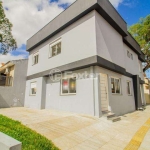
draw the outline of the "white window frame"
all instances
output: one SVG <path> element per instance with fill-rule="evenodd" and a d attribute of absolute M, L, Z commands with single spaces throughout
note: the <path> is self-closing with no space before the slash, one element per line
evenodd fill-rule
<path fill-rule="evenodd" d="M 60 95 L 62 96 L 71 95 L 76 95 L 77 91 L 77 81 L 76 77 L 68 77 L 66 78 L 62 78 L 60 83 L 61 87 Z M 69 93 L 69 86 L 68 89 L 68 93 L 64 93 L 62 92 L 63 88 L 62 82 L 64 79 L 68 80 L 68 87 L 69 85 L 69 80 L 72 79 L 75 78 L 76 83 L 75 90 L 76 88 L 76 93 Z"/>
<path fill-rule="evenodd" d="M 49 52 L 48 56 L 49 58 L 54 57 L 60 54 L 61 54 L 62 50 L 62 41 L 60 37 L 59 39 L 58 39 L 54 41 L 50 44 L 49 45 Z M 57 55 L 52 56 L 52 47 L 58 44 L 61 43 L 61 52 L 56 54 Z"/>
<path fill-rule="evenodd" d="M 35 65 L 39 63 L 39 51 L 38 51 L 34 53 L 32 57 L 32 65 Z M 38 62 L 36 64 L 35 61 L 34 57 L 37 56 L 38 56 Z"/>
<path fill-rule="evenodd" d="M 36 96 L 37 92 L 37 82 L 35 80 L 34 82 L 30 82 L 30 88 L 29 95 L 32 96 Z M 36 94 L 32 94 L 32 90 L 31 86 L 33 83 L 36 84 Z"/>
<path fill-rule="evenodd" d="M 120 93 L 116 93 L 116 87 L 115 89 L 115 93 L 112 93 L 112 83 L 111 86 L 111 93 L 114 95 L 121 95 L 122 91 L 121 84 L 121 79 L 120 78 L 114 77 L 113 76 L 109 78 L 112 80 L 113 78 L 115 82 L 115 79 L 119 80 L 120 86 Z"/>
<path fill-rule="evenodd" d="M 131 83 L 132 83 L 131 81 L 127 81 L 127 86 L 128 86 L 128 83 L 129 83 L 129 88 L 130 88 L 130 94 L 128 93 L 128 91 L 127 91 L 127 94 L 130 96 L 132 95 L 132 88 L 131 88 Z M 127 90 L 129 90 L 127 89 Z M 128 87 L 127 87 L 128 88 Z"/>

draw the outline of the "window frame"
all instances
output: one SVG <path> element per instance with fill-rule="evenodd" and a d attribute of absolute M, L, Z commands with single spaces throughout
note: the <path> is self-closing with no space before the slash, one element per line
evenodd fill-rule
<path fill-rule="evenodd" d="M 32 65 L 37 65 L 39 62 L 39 51 L 38 51 L 34 53 L 32 57 Z M 36 60 L 34 59 L 36 56 L 38 56 L 38 60 L 36 64 L 34 61 Z"/>
<path fill-rule="evenodd" d="M 133 54 L 131 52 L 131 58 L 133 61 Z"/>
<path fill-rule="evenodd" d="M 37 92 L 37 81 L 32 81 L 34 82 L 30 82 L 30 88 L 29 95 L 32 96 L 36 96 Z M 34 83 L 36 83 L 36 94 L 32 94 L 32 90 L 31 85 Z"/>
<path fill-rule="evenodd" d="M 62 42 L 61 38 L 58 39 L 49 44 L 49 51 L 48 58 L 51 58 L 56 56 L 60 54 L 61 54 L 62 50 Z M 52 55 L 52 47 L 58 45 L 60 42 L 61 44 L 61 50 L 59 54 L 58 51 L 57 49 L 57 54 L 53 56 Z"/>
<path fill-rule="evenodd" d="M 121 95 L 122 93 L 121 82 L 121 78 L 119 78 L 111 76 L 110 79 L 112 80 L 113 78 L 115 83 L 115 80 L 119 80 L 120 89 L 120 93 L 116 93 L 116 86 L 115 89 L 115 93 L 112 93 L 112 81 L 111 84 L 111 91 L 112 95 Z"/>
<path fill-rule="evenodd" d="M 127 57 L 131 59 L 132 61 L 134 58 L 133 53 L 128 50 L 127 51 Z"/>
<path fill-rule="evenodd" d="M 131 58 L 130 52 L 131 51 L 127 50 L 127 54 L 128 58 Z"/>
<path fill-rule="evenodd" d="M 127 81 L 127 92 L 128 96 L 132 96 L 132 91 L 131 84 L 132 82 L 128 80 Z M 128 84 L 129 82 L 130 93 L 129 95 L 128 91 Z"/>
<path fill-rule="evenodd" d="M 62 78 L 60 82 L 60 87 L 61 85 L 60 91 L 60 95 L 63 96 L 76 95 L 77 93 L 77 81 L 76 77 L 69 77 L 65 78 Z M 63 93 L 63 84 L 62 86 L 63 82 L 64 79 L 68 80 L 68 85 L 69 87 L 70 79 L 75 79 L 75 88 L 76 92 L 75 93 L 71 93 L 69 92 L 70 90 L 68 86 L 68 93 Z"/>

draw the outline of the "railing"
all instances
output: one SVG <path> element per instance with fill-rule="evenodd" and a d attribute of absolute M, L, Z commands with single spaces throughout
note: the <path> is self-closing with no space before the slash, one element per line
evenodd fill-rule
<path fill-rule="evenodd" d="M 0 75 L 0 86 L 12 86 L 13 81 L 13 77 L 8 77 Z"/>

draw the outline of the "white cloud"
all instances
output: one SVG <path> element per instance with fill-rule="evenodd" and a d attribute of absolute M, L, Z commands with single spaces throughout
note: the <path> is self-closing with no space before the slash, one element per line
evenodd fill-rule
<path fill-rule="evenodd" d="M 5 63 L 9 61 L 14 60 L 24 59 L 26 56 L 27 55 L 19 55 L 15 56 L 10 54 L 9 52 L 7 55 L 0 55 L 0 64 L 3 63 Z"/>
<path fill-rule="evenodd" d="M 48 0 L 7 0 L 3 0 L 3 6 L 8 9 L 7 11 L 5 10 L 6 15 L 9 19 L 11 23 L 12 21 L 13 27 L 12 32 L 17 41 L 19 48 L 22 44 L 26 44 L 27 39 L 29 38 L 40 29 L 45 25 L 63 10 L 63 8 L 59 7 L 58 7 L 57 3 L 51 3 L 50 5 Z M 39 10 L 40 8 L 40 12 Z"/>
<path fill-rule="evenodd" d="M 9 19 L 12 24 L 13 24 L 13 28 L 12 31 L 13 35 L 17 41 L 18 46 L 19 48 L 22 44 L 26 44 L 27 39 L 28 39 L 33 35 L 40 29 L 49 22 L 61 12 L 63 11 L 63 8 L 58 6 L 61 4 L 68 3 L 70 4 L 76 1 L 77 0 L 59 0 L 58 2 L 50 3 L 49 4 L 49 0 L 2 0 L 3 2 L 3 6 L 8 9 L 6 10 L 5 11 L 6 15 Z M 124 0 L 110 0 L 110 1 L 115 7 L 119 7 L 117 6 Z"/>
<path fill-rule="evenodd" d="M 110 1 L 115 8 L 118 8 L 119 4 L 120 4 L 124 1 L 122 0 L 110 0 Z"/>

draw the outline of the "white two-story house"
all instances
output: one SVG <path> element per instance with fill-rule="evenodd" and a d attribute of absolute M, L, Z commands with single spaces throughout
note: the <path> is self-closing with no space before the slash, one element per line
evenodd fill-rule
<path fill-rule="evenodd" d="M 86 114 L 100 117 L 103 111 L 110 111 L 118 115 L 120 115 L 134 111 L 142 107 L 145 102 L 143 88 L 143 79 L 142 63 L 144 60 L 144 56 L 138 44 L 127 31 L 127 24 L 118 13 L 108 0 L 78 0 L 50 22 L 27 41 L 27 50 L 29 53 L 29 61 L 28 66 L 26 88 L 25 103 L 25 107 L 41 109 L 56 109 L 60 110 Z M 58 76 L 60 77 L 60 80 L 56 80 Z"/>

